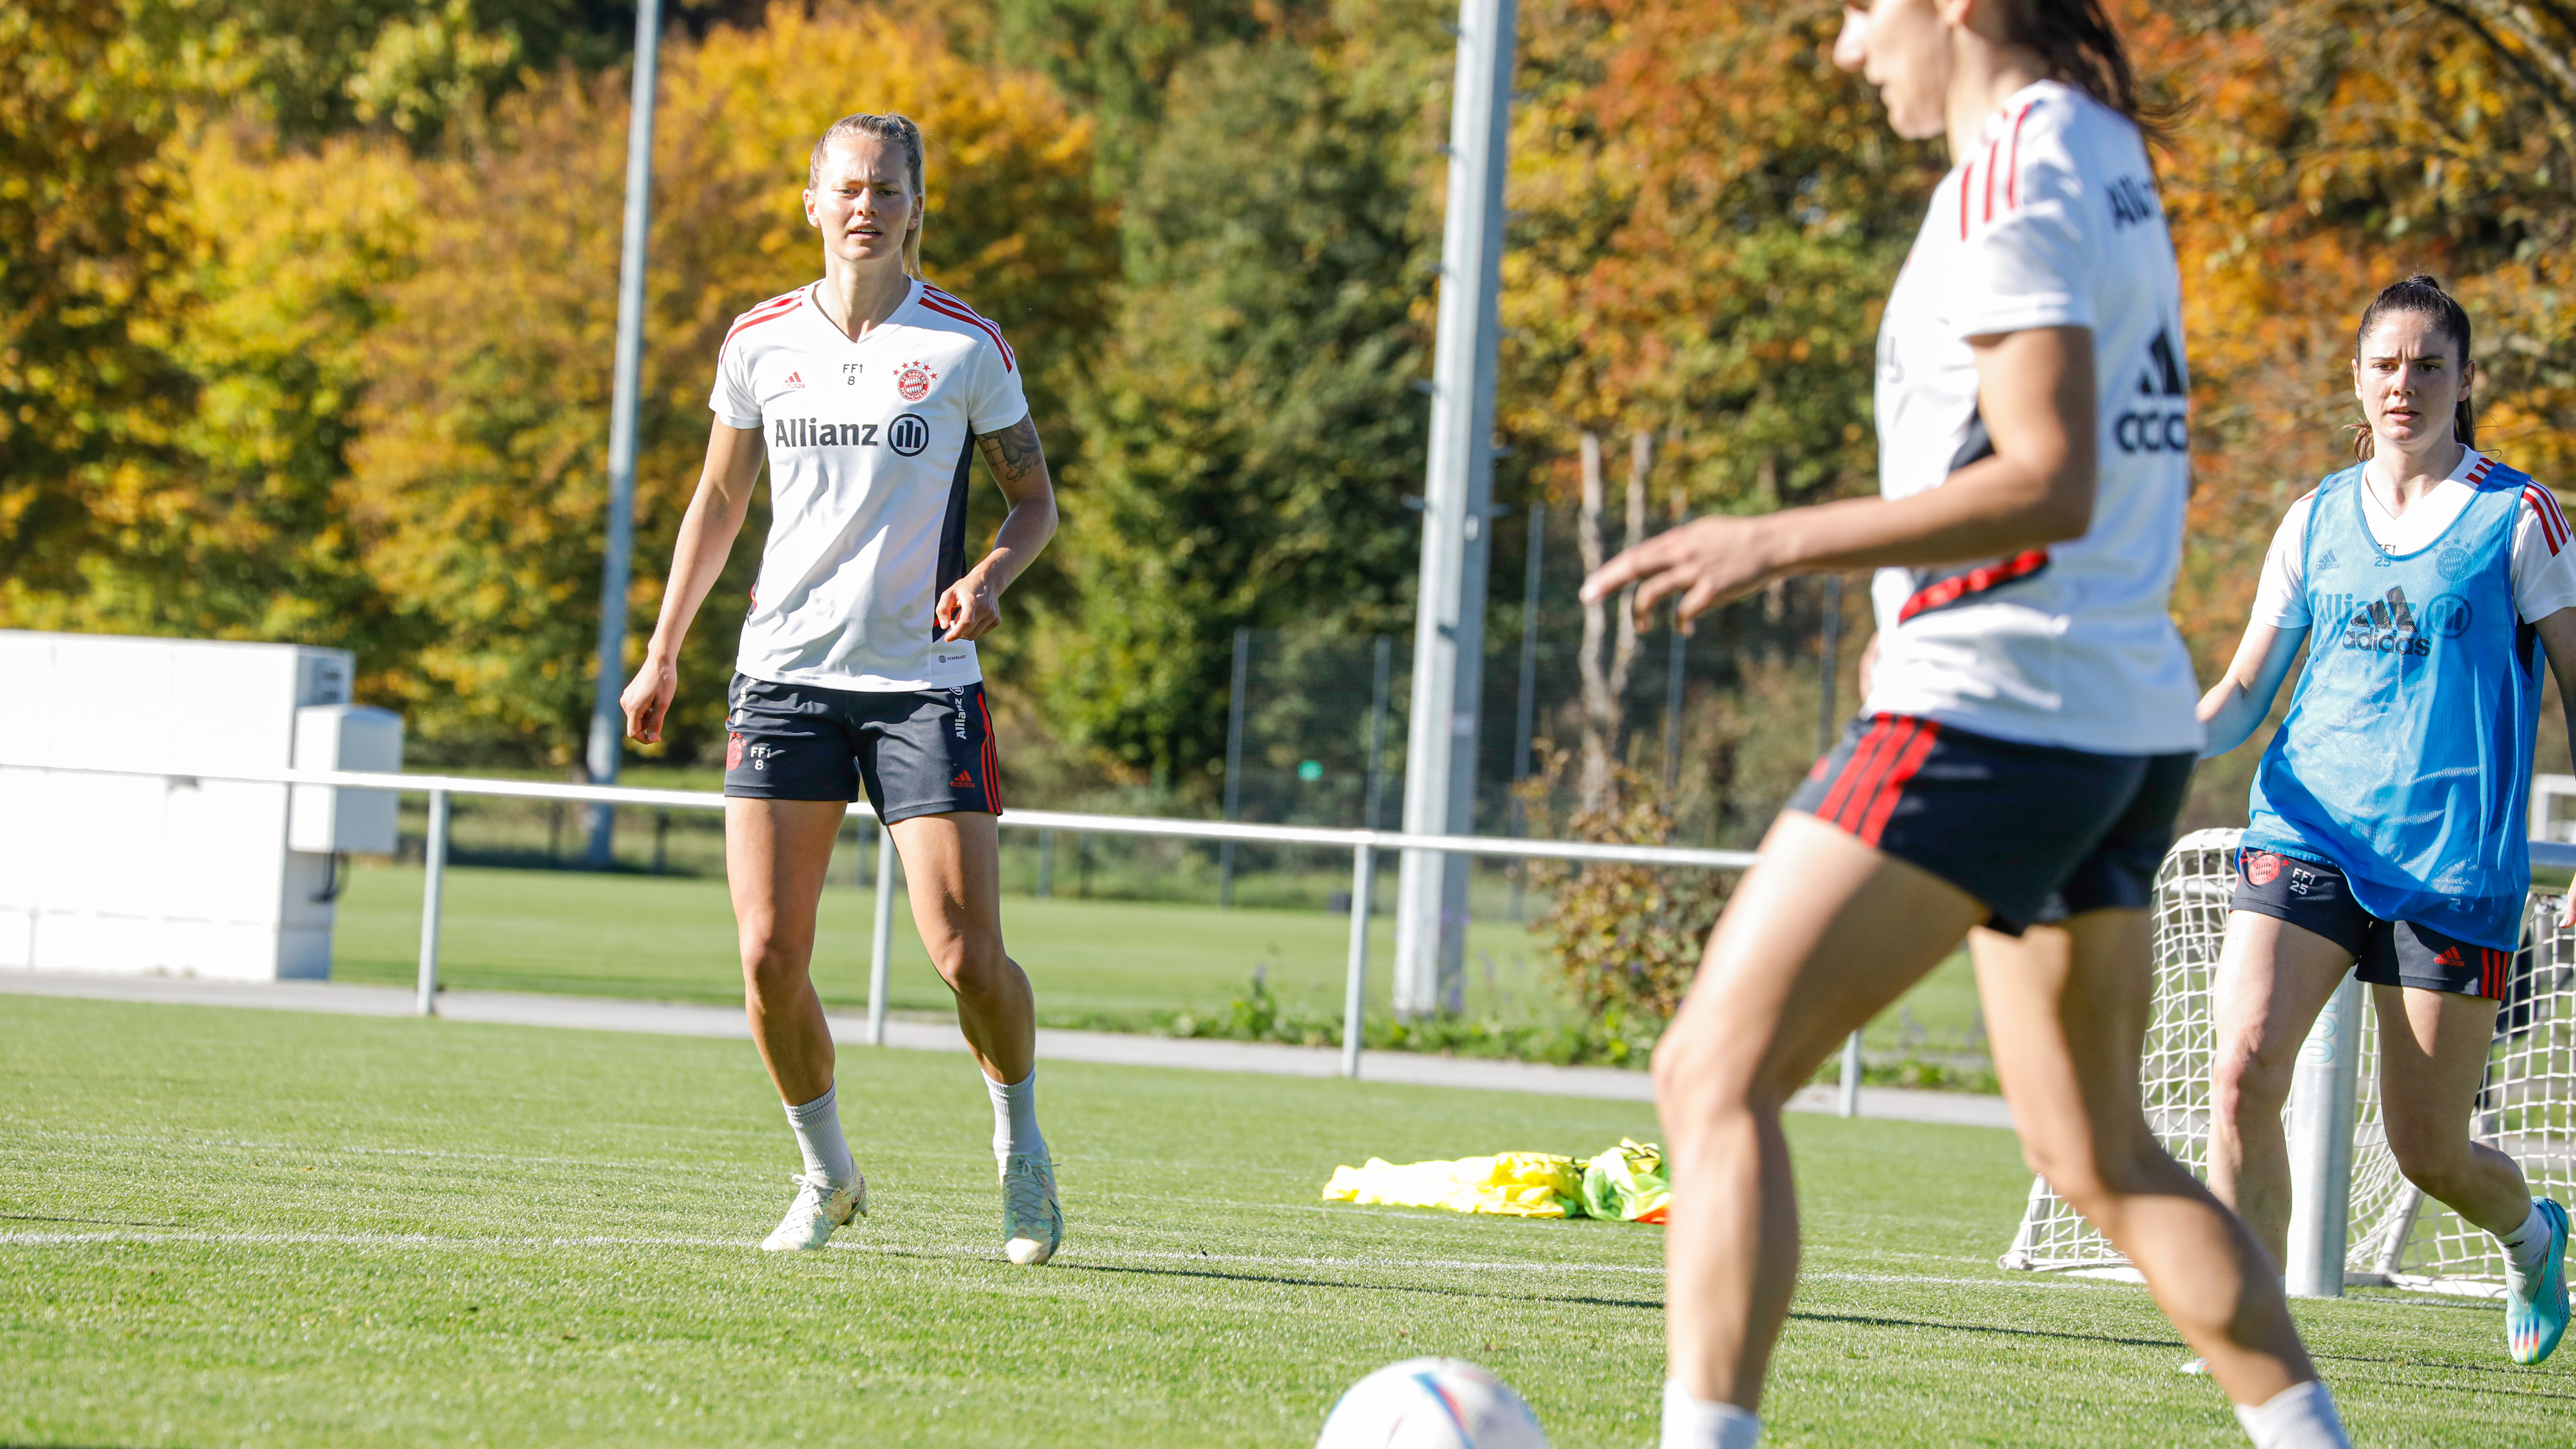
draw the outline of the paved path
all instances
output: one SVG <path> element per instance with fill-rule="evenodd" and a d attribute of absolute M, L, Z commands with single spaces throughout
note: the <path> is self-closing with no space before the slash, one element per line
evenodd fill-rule
<path fill-rule="evenodd" d="M 416 995 L 411 989 L 316 982 L 239 983 L 182 978 L 0 971 L 0 992 L 165 1004 L 258 1008 L 379 1016 L 411 1015 Z M 748 1039 L 742 1011 L 732 1007 L 511 992 L 442 990 L 439 1014 L 455 1021 Z M 1043 1060 L 1329 1078 L 1340 1071 L 1338 1049 L 1042 1028 L 1037 1051 Z M 1651 1101 L 1651 1085 L 1643 1072 L 1377 1051 L 1362 1054 L 1361 1074 L 1371 1082 L 1522 1092 L 1626 1101 Z M 2009 1128 L 2011 1115 L 1998 1097 L 1899 1089 L 1863 1088 L 1860 1112 L 1864 1117 Z M 962 1052 L 966 1045 L 953 1023 L 894 1019 L 886 1024 L 889 1048 Z M 1835 1087 L 1809 1087 L 1792 1099 L 1791 1110 L 1832 1113 L 1839 1108 Z M 858 1046 L 866 1037 L 863 1017 L 829 1015 L 835 1042 Z"/>

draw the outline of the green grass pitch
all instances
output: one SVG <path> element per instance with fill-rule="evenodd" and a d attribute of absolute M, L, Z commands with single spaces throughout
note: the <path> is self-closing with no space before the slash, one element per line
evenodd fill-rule
<path fill-rule="evenodd" d="M 1650 1445 L 1660 1368 L 1660 1230 L 1635 1225 L 1531 1222 L 1318 1204 L 1316 1191 L 1335 1163 L 1523 1148 L 1587 1152 L 1653 1128 L 1643 1107 L 1535 1097 L 1061 1064 L 1044 1070 L 1042 1100 L 1072 1225 L 1061 1259 L 1034 1271 L 1001 1263 L 985 1100 L 963 1057 L 849 1050 L 839 1066 L 844 1111 L 873 1188 L 873 1215 L 824 1253 L 779 1259 L 753 1249 L 784 1204 L 794 1156 L 775 1101 L 745 1043 L 0 996 L 0 1444 L 20 1446 L 591 1444 L 1304 1445 L 1347 1383 L 1399 1356 L 1449 1352 L 1487 1363 L 1524 1391 L 1562 1447 Z M 1802 1117 L 1791 1127 L 1806 1191 L 1807 1273 L 1766 1406 L 1773 1445 L 2225 1445 L 2243 1442 L 2213 1385 L 2174 1372 L 2185 1352 L 2138 1288 L 1997 1271 L 2027 1184 L 2007 1133 Z M 2369 1293 L 2298 1310 L 2362 1444 L 2563 1445 L 2576 1435 L 2576 1366 L 2511 1369 L 2492 1305 Z"/>
<path fill-rule="evenodd" d="M 441 980 L 457 988 L 522 990 L 734 1004 L 741 991 L 730 903 L 722 880 L 458 867 L 445 877 Z M 1346 966 L 1347 918 L 1322 912 L 1013 895 L 1003 917 L 1013 953 L 1031 974 L 1043 1025 L 1142 1025 L 1157 1010 L 1222 1014 L 1260 968 L 1284 1009 L 1339 1020 Z M 334 978 L 362 983 L 408 985 L 416 979 L 422 875 L 418 867 L 353 870 L 337 911 Z M 1505 921 L 1478 921 L 1470 927 L 1466 1008 L 1510 1022 L 1553 1018 L 1569 1010 L 1536 965 L 1540 953 L 1528 929 Z M 837 884 L 824 895 L 813 979 L 828 1008 L 857 1012 L 865 1000 L 874 893 Z M 1963 954 L 1937 971 L 1869 1029 L 1872 1048 L 1899 1048 L 1900 1019 L 1909 1014 L 1946 1044 L 1965 1034 L 1976 1012 L 1975 984 Z M 945 1015 L 954 1008 L 922 949 L 905 905 L 898 904 L 892 941 L 891 1009 Z M 1387 1011 L 1395 928 L 1391 915 L 1375 921 L 1370 980 L 1373 1012 Z M 844 850 L 837 878 L 844 882 L 853 865 Z"/>

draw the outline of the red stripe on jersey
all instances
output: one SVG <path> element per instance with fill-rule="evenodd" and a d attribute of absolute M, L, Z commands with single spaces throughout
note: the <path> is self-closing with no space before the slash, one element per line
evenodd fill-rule
<path fill-rule="evenodd" d="M 1960 178 L 1960 236 L 1963 241 L 1967 239 L 1969 227 L 1969 187 L 1974 168 L 1972 162 L 1963 168 Z"/>
<path fill-rule="evenodd" d="M 2026 104 L 2016 116 L 2012 130 L 2007 163 L 2006 205 L 2008 210 L 2017 206 L 2018 139 L 2023 122 L 2036 104 L 2035 100 Z"/>
<path fill-rule="evenodd" d="M 1936 721 L 1917 721 L 1917 734 L 1898 757 L 1877 790 L 1874 800 L 1862 819 L 1858 835 L 1862 842 L 1874 848 L 1878 846 L 1885 827 L 1902 796 L 1905 786 L 1919 770 L 1936 743 L 1940 728 Z"/>
<path fill-rule="evenodd" d="M 730 342 L 734 336 L 751 327 L 793 311 L 802 298 L 801 290 L 760 304 L 740 315 L 727 333 L 725 341 Z"/>
<path fill-rule="evenodd" d="M 1918 734 L 1921 722 L 1910 717 L 1891 717 L 1892 724 L 1883 747 L 1873 755 L 1870 769 L 1864 774 L 1857 774 L 1855 787 L 1833 819 L 1834 824 L 1857 835 L 1867 817 L 1876 806 L 1882 784 L 1893 768 L 1908 751 Z"/>
<path fill-rule="evenodd" d="M 996 326 L 984 319 L 959 299 L 925 283 L 922 301 L 924 306 L 941 314 L 977 327 L 988 335 L 1003 355 L 1007 372 L 1015 367 L 1015 354 Z"/>
<path fill-rule="evenodd" d="M 1948 605 L 1967 595 L 1988 590 L 2035 574 L 2049 565 L 2050 556 L 2046 548 L 2036 548 L 1998 563 L 1984 566 L 1944 580 L 1915 592 L 1900 609 L 1899 624 L 1923 612 Z"/>
<path fill-rule="evenodd" d="M 2535 484 L 2524 487 L 2524 499 L 2539 521 L 2547 545 L 2553 557 L 2560 551 L 2568 536 L 2569 526 L 2553 495 Z"/>
<path fill-rule="evenodd" d="M 1982 221 L 1991 222 L 1993 215 L 1994 192 L 1993 181 L 2000 142 L 1990 142 L 1986 171 Z"/>
<path fill-rule="evenodd" d="M 2471 483 L 2481 482 L 2495 462 L 2492 458 L 2482 456 L 2465 477 L 2464 481 Z"/>
<path fill-rule="evenodd" d="M 1896 721 L 1895 716 L 1881 716 L 1876 719 L 1858 741 L 1835 782 L 1816 811 L 1817 817 L 1829 822 L 1834 821 L 1862 775 L 1868 772 L 1876 755 L 1885 744 Z"/>

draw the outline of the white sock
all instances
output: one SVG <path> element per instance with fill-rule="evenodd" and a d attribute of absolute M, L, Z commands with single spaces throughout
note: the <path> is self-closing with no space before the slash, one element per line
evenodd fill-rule
<path fill-rule="evenodd" d="M 807 1176 L 819 1176 L 834 1186 L 845 1186 L 856 1180 L 857 1170 L 837 1117 L 837 1084 L 819 1097 L 801 1105 L 786 1105 L 784 1110 L 797 1139 Z"/>
<path fill-rule="evenodd" d="M 1035 1113 L 1035 1072 L 1033 1066 L 1028 1076 L 1016 1084 L 1005 1084 L 984 1077 L 994 1112 L 993 1150 L 997 1160 L 1006 1162 L 1009 1156 L 1029 1155 L 1045 1158 L 1047 1150 Z"/>
<path fill-rule="evenodd" d="M 2508 1233 L 2496 1235 L 2517 1268 L 2527 1273 L 2541 1266 L 2551 1245 L 2552 1236 L 2548 1222 L 2535 1200 L 2526 1219 L 2520 1227 Z"/>
<path fill-rule="evenodd" d="M 1662 1405 L 1661 1449 L 1755 1449 L 1760 1435 L 1760 1420 L 1753 1412 L 1728 1403 L 1696 1400 L 1687 1394 L 1676 1379 L 1666 1379 Z"/>
<path fill-rule="evenodd" d="M 2351 1443 L 2325 1385 L 2313 1380 L 2292 1387 L 2260 1406 L 2235 1405 L 2236 1414 L 2257 1449 L 2351 1449 Z"/>

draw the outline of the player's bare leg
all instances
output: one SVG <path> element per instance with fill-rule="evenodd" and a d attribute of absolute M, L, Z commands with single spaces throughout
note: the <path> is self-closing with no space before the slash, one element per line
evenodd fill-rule
<path fill-rule="evenodd" d="M 997 818 L 986 813 L 962 812 L 907 818 L 889 827 L 905 868 L 915 921 L 931 960 L 956 998 L 960 1026 L 984 1074 L 995 1113 L 994 1149 L 1005 1193 L 1005 1251 L 1014 1263 L 1044 1263 L 1060 1245 L 1063 1228 L 1051 1163 L 1034 1111 L 1034 1000 L 1026 975 L 1005 951 L 1001 929 Z"/>
<path fill-rule="evenodd" d="M 1667 1228 L 1668 1352 L 1674 1387 L 1692 1399 L 1755 1410 L 1796 1282 L 1799 1230 L 1793 1174 L 1779 1116 L 1787 1100 L 1845 1038 L 1937 965 L 1988 910 L 1957 887 L 1802 813 L 1783 813 L 1719 920 L 1693 988 L 1654 1052 L 1654 1076 L 1676 1207 Z"/>
<path fill-rule="evenodd" d="M 753 1037 L 786 1109 L 807 1167 L 786 1217 L 762 1246 L 773 1251 L 821 1248 L 834 1229 L 865 1210 L 865 1187 L 845 1144 L 837 1114 L 834 1043 L 809 975 L 820 897 L 845 808 L 841 802 L 736 798 L 726 800 L 727 867 L 746 988 L 746 1010 Z"/>
<path fill-rule="evenodd" d="M 2290 1164 L 2281 1114 L 2291 1090 L 2296 1058 L 2312 1025 L 2354 963 L 2353 955 L 2332 939 L 2256 911 L 2231 911 L 2213 984 L 2214 1047 L 2212 1065 L 2208 1186 L 2217 1198 L 2236 1211 L 2271 1258 L 2276 1273 L 2284 1260 L 2291 1207 Z"/>
<path fill-rule="evenodd" d="M 2502 1237 L 2523 1226 L 2533 1207 L 2525 1174 L 2509 1155 L 2471 1139 L 2470 1119 L 2486 1070 L 2499 1004 L 2492 999 L 2423 989 L 2372 985 L 2379 1026 L 2383 1118 L 2390 1152 L 2410 1182 L 2481 1228 Z"/>
<path fill-rule="evenodd" d="M 989 814 L 965 812 L 911 817 L 889 827 L 904 865 L 916 926 L 934 967 L 955 994 L 960 1026 L 986 1076 L 997 1082 L 1015 1082 L 1027 1077 L 1034 1064 L 1034 1004 L 1027 976 L 1005 951 L 1001 926 L 997 818 Z"/>
<path fill-rule="evenodd" d="M 2266 1406 L 2317 1378 L 2288 1313 L 2274 1264 L 2244 1224 L 2157 1143 L 2140 1107 L 2139 1061 L 2152 998 L 2151 922 L 2143 910 L 2102 910 L 2014 938 L 1979 929 L 1970 940 L 1998 1073 L 2031 1166 L 2140 1268 L 2158 1304 L 2239 1406 Z"/>

